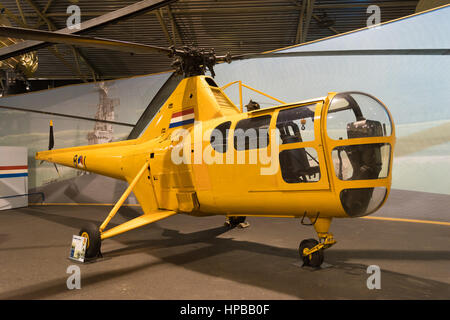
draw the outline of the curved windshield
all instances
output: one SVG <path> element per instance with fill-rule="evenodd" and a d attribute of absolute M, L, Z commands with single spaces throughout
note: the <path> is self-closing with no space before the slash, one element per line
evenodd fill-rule
<path fill-rule="evenodd" d="M 386 143 L 379 143 L 377 144 L 366 144 L 360 145 L 340 146 L 333 149 L 332 154 L 332 159 L 336 176 L 341 180 L 356 180 L 377 179 L 386 178 L 389 173 L 389 169 L 391 149 L 390 145 Z"/>
<path fill-rule="evenodd" d="M 345 189 L 341 191 L 340 196 L 341 202 L 344 209 L 349 216 L 354 217 L 359 217 L 363 216 L 368 215 L 377 210 L 383 202 L 385 198 L 388 190 L 384 187 L 376 187 L 374 188 L 367 188 Z"/>
<path fill-rule="evenodd" d="M 390 136 L 392 132 L 391 120 L 387 111 L 379 101 L 369 95 L 363 93 L 347 92 L 336 94 L 331 102 L 328 110 L 327 119 L 327 131 L 330 138 L 336 140 L 342 140 L 355 138 L 374 137 Z"/>

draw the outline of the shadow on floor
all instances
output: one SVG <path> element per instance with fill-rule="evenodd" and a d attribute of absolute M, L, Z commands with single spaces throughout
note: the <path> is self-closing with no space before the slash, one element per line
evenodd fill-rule
<path fill-rule="evenodd" d="M 152 262 L 105 272 L 97 272 L 83 277 L 83 290 L 105 281 L 113 281 L 142 271 L 150 272 L 153 267 L 168 263 L 197 272 L 279 292 L 303 299 L 449 299 L 450 288 L 449 284 L 400 273 L 382 270 L 382 290 L 368 290 L 366 286 L 368 275 L 366 265 L 348 262 L 352 259 L 381 259 L 394 261 L 399 260 L 450 260 L 450 251 L 370 250 L 352 250 L 332 249 L 327 252 L 326 261 L 331 267 L 318 270 L 298 267 L 298 250 L 277 247 L 265 244 L 248 241 L 240 241 L 225 237 L 229 229 L 223 226 L 185 234 L 178 231 L 161 227 L 156 223 L 114 238 L 127 247 L 103 252 L 104 258 L 116 258 L 143 253 L 159 259 Z M 1 299 L 38 299 L 47 298 L 67 291 L 65 277 L 16 290 L 0 296 Z M 41 209 L 29 208 L 21 212 L 74 228 L 79 228 L 86 222 L 98 222 L 73 217 L 50 214 Z M 122 208 L 120 214 L 128 219 L 138 216 L 140 212 L 132 208 Z"/>

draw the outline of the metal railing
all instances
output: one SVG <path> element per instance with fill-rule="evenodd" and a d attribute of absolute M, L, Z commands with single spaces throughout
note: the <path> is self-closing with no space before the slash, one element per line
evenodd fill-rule
<path fill-rule="evenodd" d="M 243 83 L 239 80 L 227 84 L 221 87 L 220 89 L 223 90 L 227 89 L 229 87 L 234 84 L 238 83 L 239 85 L 240 108 L 241 112 L 243 112 L 243 102 L 242 87 L 244 87 L 257 93 L 276 101 L 281 104 L 285 104 L 286 102 L 283 101 L 267 94 L 263 92 L 249 86 Z"/>

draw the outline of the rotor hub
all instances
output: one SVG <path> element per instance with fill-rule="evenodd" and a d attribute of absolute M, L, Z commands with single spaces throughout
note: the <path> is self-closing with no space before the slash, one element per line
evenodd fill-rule
<path fill-rule="evenodd" d="M 186 77 L 196 76 L 201 75 L 205 75 L 206 70 L 210 72 L 212 77 L 215 77 L 214 67 L 218 60 L 214 49 L 209 49 L 199 48 L 195 46 L 185 46 L 180 48 L 176 48 L 172 45 L 170 57 L 175 57 L 174 61 L 172 62 L 172 66 L 178 74 L 182 74 Z M 231 56 L 228 52 L 227 55 L 219 59 L 227 62 L 231 62 Z"/>

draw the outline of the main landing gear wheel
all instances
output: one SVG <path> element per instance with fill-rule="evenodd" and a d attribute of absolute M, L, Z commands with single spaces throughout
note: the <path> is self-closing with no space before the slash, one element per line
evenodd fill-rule
<path fill-rule="evenodd" d="M 233 228 L 239 226 L 240 224 L 245 222 L 246 218 L 245 216 L 229 216 L 226 221 L 225 224 L 225 225 L 231 227 L 229 228 Z"/>
<path fill-rule="evenodd" d="M 80 230 L 79 235 L 83 237 L 87 238 L 85 257 L 89 259 L 96 258 L 101 255 L 100 254 L 101 242 L 101 238 L 100 234 L 99 227 L 93 223 L 88 223 L 90 224 L 87 224 Z"/>
<path fill-rule="evenodd" d="M 313 239 L 306 239 L 301 242 L 299 246 L 299 253 L 301 258 L 303 262 L 303 266 L 309 266 L 315 268 L 319 268 L 322 264 L 324 260 L 324 258 L 323 249 L 320 249 L 310 254 L 306 255 L 304 253 L 305 249 L 311 249 L 320 243 L 317 240 Z"/>

